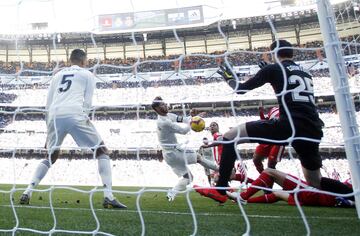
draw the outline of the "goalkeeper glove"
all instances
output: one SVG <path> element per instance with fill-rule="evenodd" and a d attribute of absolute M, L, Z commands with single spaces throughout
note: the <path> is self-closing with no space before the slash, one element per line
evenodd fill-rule
<path fill-rule="evenodd" d="M 226 80 L 224 81 L 228 81 L 234 79 L 235 79 L 235 78 L 231 69 L 226 65 L 220 65 L 220 69 L 216 72 L 220 75 Z"/>
<path fill-rule="evenodd" d="M 261 69 L 262 69 L 269 64 L 265 61 L 260 61 L 258 64 L 258 65 L 260 68 Z"/>

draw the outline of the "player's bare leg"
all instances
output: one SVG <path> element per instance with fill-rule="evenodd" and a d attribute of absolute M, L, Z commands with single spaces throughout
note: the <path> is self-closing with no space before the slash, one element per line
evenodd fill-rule
<path fill-rule="evenodd" d="M 262 156 L 256 153 L 254 153 L 253 158 L 253 162 L 258 172 L 261 173 L 264 169 L 263 163 L 262 163 L 265 158 L 265 157 Z"/>
<path fill-rule="evenodd" d="M 52 153 L 49 158 L 44 160 L 39 163 L 34 173 L 30 183 L 27 187 L 25 191 L 23 193 L 20 198 L 19 203 L 24 205 L 28 205 L 34 188 L 39 185 L 39 184 L 43 178 L 44 178 L 52 164 L 54 164 L 55 163 L 59 156 L 59 150 L 57 150 Z M 50 165 L 49 159 L 52 160 Z"/>
<path fill-rule="evenodd" d="M 276 157 L 272 156 L 269 156 L 268 159 L 267 167 L 270 168 L 275 169 L 275 168 L 277 164 L 277 162 Z"/>
<path fill-rule="evenodd" d="M 304 174 L 305 180 L 306 178 L 307 183 L 313 187 L 320 189 L 321 189 L 321 184 L 320 184 L 322 176 L 321 175 L 320 169 L 314 170 L 310 170 L 303 167 L 302 168 Z"/>
<path fill-rule="evenodd" d="M 278 170 L 270 168 L 268 168 L 263 171 L 273 179 L 275 183 L 280 184 L 278 185 L 283 186 L 283 184 L 286 178 L 287 174 Z"/>

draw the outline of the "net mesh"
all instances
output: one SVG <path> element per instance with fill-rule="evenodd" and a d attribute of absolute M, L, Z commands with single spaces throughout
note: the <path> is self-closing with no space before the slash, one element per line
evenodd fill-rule
<path fill-rule="evenodd" d="M 93 58 L 89 58 L 89 70 L 96 75 L 97 83 L 91 117 L 112 154 L 113 182 L 115 186 L 141 186 L 132 191 L 112 190 L 120 196 L 136 196 L 133 220 L 141 225 L 140 234 L 145 235 L 148 229 L 147 220 L 143 217 L 150 211 L 143 208 L 142 197 L 149 193 L 158 193 L 165 196 L 167 189 L 152 186 L 171 186 L 176 182 L 176 178 L 163 162 L 160 166 L 154 159 L 161 158 L 155 134 L 156 126 L 153 115 L 149 110 L 149 104 L 156 95 L 161 95 L 178 114 L 188 115 L 189 108 L 198 102 L 222 102 L 220 109 L 213 112 L 212 117 L 205 119 L 207 124 L 216 119 L 221 127 L 227 128 L 258 118 L 254 110 L 258 105 L 276 99 L 269 84 L 248 92 L 246 96 L 237 94 L 229 88 L 216 72 L 222 62 L 233 67 L 238 80 L 245 80 L 259 70 L 257 63 L 262 60 L 269 61 L 270 50 L 267 46 L 273 39 L 286 38 L 292 42 L 296 51 L 295 60 L 313 74 L 316 102 L 324 107 L 333 102 L 329 98 L 334 94 L 320 34 L 314 37 L 314 31 L 320 31 L 317 19 L 301 28 L 296 23 L 294 27 L 277 26 L 281 20 L 288 18 L 298 19 L 310 13 L 316 18 L 316 10 L 287 11 L 281 14 L 269 14 L 264 17 L 250 17 L 233 20 L 224 19 L 226 8 L 207 6 L 217 13 L 205 20 L 217 21 L 217 32 L 203 41 L 207 47 L 195 42 L 185 40 L 184 33 L 175 23 L 169 38 L 164 41 L 167 46 L 167 57 L 160 55 L 145 55 L 151 49 L 152 41 L 146 42 L 145 38 L 151 38 L 151 34 L 140 33 L 135 31 L 123 34 L 131 40 L 123 43 L 124 47 L 113 44 L 105 45 L 102 40 L 110 34 L 99 34 L 99 26 L 95 19 L 91 32 L 83 33 L 84 42 L 72 43 L 79 34 L 42 33 L 41 38 L 52 43 L 34 49 L 24 42 L 34 39 L 38 36 L 21 34 L 1 36 L 0 40 L 14 50 L 2 51 L 7 60 L 1 64 L 2 125 L 0 153 L 2 157 L 1 182 L 11 184 L 0 186 L 0 192 L 4 198 L 2 209 L 6 212 L 5 217 L 14 218 L 11 225 L 0 225 L 0 232 L 12 234 L 25 233 L 50 234 L 88 234 L 117 235 L 102 230 L 100 217 L 104 213 L 96 207 L 95 196 L 103 191 L 97 171 L 96 157 L 86 148 L 80 147 L 68 136 L 61 147 L 63 156 L 74 158 L 70 161 L 60 159 L 40 184 L 48 186 L 34 190 L 34 196 L 45 196 L 49 205 L 37 205 L 26 208 L 17 204 L 19 194 L 26 189 L 18 184 L 28 184 L 29 172 L 34 171 L 38 162 L 37 158 L 47 156 L 47 150 L 43 148 L 46 137 L 46 127 L 44 117 L 47 89 L 53 75 L 61 68 L 67 65 L 66 58 L 73 47 L 84 47 Z M 359 36 L 360 18 L 358 1 L 347 1 L 334 6 L 335 17 L 349 76 L 350 90 L 354 97 L 354 101 L 358 103 L 360 47 Z M 74 225 L 70 228 L 62 227 L 63 216 L 55 205 L 60 201 L 65 202 L 67 198 L 66 194 L 78 193 L 90 204 L 85 217 L 91 226 Z M 320 118 L 326 119 L 321 147 L 333 153 L 341 152 L 344 143 L 338 116 L 323 111 Z M 201 229 L 191 195 L 193 188 L 189 187 L 181 193 L 186 197 L 188 228 L 185 232 L 195 236 Z M 323 174 L 334 177 L 338 171 L 344 180 L 347 176 L 347 162 L 343 160 L 336 163 L 336 171 L 332 161 L 324 160 Z M 294 157 L 292 152 L 288 151 L 289 160 L 283 160 L 277 167 L 303 178 L 299 162 Z M 179 142 L 191 149 L 200 147 L 204 133 L 192 133 L 179 138 Z M 48 215 L 52 221 L 44 222 L 39 218 L 43 226 L 38 226 L 24 217 L 24 211 Z M 249 35 L 235 28 L 265 20 L 267 26 L 254 31 Z M 244 225 L 244 234 L 249 235 L 252 229 L 246 209 L 238 200 L 238 205 Z M 247 152 L 240 151 L 237 159 L 248 167 L 247 176 L 255 175 L 256 170 L 247 158 Z M 190 166 L 194 178 L 192 182 L 207 185 L 202 168 Z M 22 17 L 28 3 L 20 3 L 7 6 L 16 8 L 18 26 L 23 21 Z M 307 234 L 312 233 L 307 218 L 295 195 L 295 201 Z M 51 19 L 58 19 L 57 1 L 44 2 L 52 11 L 47 13 Z M 35 58 L 44 57 L 44 50 L 56 60 L 45 63 L 36 62 Z M 239 108 L 239 104 L 248 98 L 256 102 L 248 104 L 248 111 Z M 280 5 L 267 4 L 269 12 L 275 11 Z M 254 150 L 255 144 L 241 145 L 244 150 Z M 237 189 L 243 189 L 248 186 L 244 182 L 233 186 Z M 131 3 L 128 7 L 134 13 L 138 8 Z M 93 16 L 97 6 L 89 5 Z M 87 188 L 71 187 L 77 185 L 91 185 Z M 298 193 L 303 191 L 298 187 L 292 191 Z M 121 58 L 109 58 L 122 54 Z M 234 31 L 229 32 L 228 27 L 233 27 Z M 30 62 L 28 55 L 35 60 Z M 41 208 L 50 210 L 45 213 Z M 78 160 L 74 157 L 87 158 Z M 124 155 L 127 160 L 121 160 Z"/>

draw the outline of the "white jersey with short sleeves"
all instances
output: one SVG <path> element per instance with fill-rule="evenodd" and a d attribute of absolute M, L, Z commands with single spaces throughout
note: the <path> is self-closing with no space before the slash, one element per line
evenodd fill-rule
<path fill-rule="evenodd" d="M 187 134 L 190 130 L 190 117 L 186 117 L 178 116 L 177 115 L 172 113 L 169 113 L 165 116 L 158 115 L 157 126 L 157 132 L 159 141 L 162 148 L 164 149 L 176 147 L 178 143 L 177 142 L 176 133 L 183 134 Z"/>
<path fill-rule="evenodd" d="M 92 104 L 92 99 L 95 87 L 95 78 L 93 74 L 87 70 L 78 66 L 74 65 L 64 69 L 57 73 L 54 77 L 52 81 L 48 92 L 47 103 L 46 107 L 48 110 L 48 120 L 54 118 L 54 116 L 61 117 L 74 115 L 81 114 L 85 114 L 86 110 L 90 108 Z"/>

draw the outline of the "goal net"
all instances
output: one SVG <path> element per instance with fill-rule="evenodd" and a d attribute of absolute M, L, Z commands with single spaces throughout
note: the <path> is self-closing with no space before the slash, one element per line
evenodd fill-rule
<path fill-rule="evenodd" d="M 296 208 L 279 204 L 273 206 L 243 205 L 238 201 L 219 207 L 209 200 L 201 197 L 194 191 L 193 184 L 209 187 L 208 178 L 201 165 L 188 165 L 192 183 L 183 191 L 177 192 L 177 199 L 169 204 L 165 194 L 177 183 L 178 178 L 163 158 L 157 135 L 156 114 L 150 106 L 155 96 L 161 96 L 175 114 L 189 117 L 191 108 L 206 113 L 204 118 L 207 128 L 211 122 L 217 122 L 221 134 L 245 122 L 260 119 L 257 108 L 264 107 L 266 111 L 278 105 L 272 88 L 268 83 L 241 96 L 234 92 L 217 72 L 222 64 L 230 67 L 237 81 L 245 82 L 260 70 L 259 62 L 276 63 L 278 48 L 271 51 L 269 47 L 275 39 L 285 39 L 291 43 L 295 52 L 294 61 L 312 75 L 316 106 L 324 123 L 322 140 L 313 140 L 320 143 L 320 153 L 323 159 L 322 175 L 344 181 L 352 176 L 355 195 L 360 185 L 359 162 L 359 136 L 357 123 L 359 119 L 360 65 L 360 4 L 358 0 L 270 1 L 254 0 L 253 4 L 235 5 L 233 1 L 173 1 L 149 3 L 145 1 L 96 1 L 41 0 L 0 2 L 0 7 L 9 13 L 1 16 L 0 49 L 0 233 L 8 235 L 64 234 L 135 235 L 208 235 L 221 233 L 229 235 L 277 233 L 273 226 L 278 218 L 294 225 L 294 234 L 307 234 L 324 232 L 316 220 L 356 221 L 354 210 L 344 209 L 344 218 L 339 217 L 335 210 L 313 213 L 299 204 L 298 194 L 304 191 L 299 184 L 295 189 L 285 192 L 276 184 L 273 191 L 290 193 L 294 196 Z M 28 185 L 39 162 L 50 158 L 49 151 L 44 146 L 47 135 L 45 116 L 48 89 L 54 75 L 70 64 L 69 57 L 72 49 L 82 48 L 88 55 L 87 69 L 96 76 L 96 87 L 89 116 L 109 150 L 111 161 L 113 192 L 117 199 L 128 206 L 127 210 L 102 209 L 102 183 L 98 171 L 98 162 L 90 147 L 78 147 L 73 139 L 68 135 L 61 146 L 60 157 L 33 191 L 29 205 L 19 205 L 19 198 Z M 250 143 L 238 145 L 237 173 L 245 174 L 245 179 L 256 179 L 259 174 L 252 160 L 257 144 Z M 294 140 L 292 135 L 281 161 L 277 162 L 276 169 L 304 179 L 300 163 L 291 145 Z M 198 151 L 204 139 L 213 140 L 211 132 L 207 129 L 178 136 L 178 143 L 186 149 Z M 245 182 L 231 181 L 230 186 L 236 192 L 245 191 L 250 185 Z M 279 225 L 284 232 L 292 233 L 288 226 Z M 358 226 L 354 226 L 348 233 L 355 232 Z M 330 214 L 328 218 L 322 218 L 321 214 Z M 91 148 L 96 151 L 101 144 Z M 312 188 L 312 192 L 323 192 Z M 332 225 L 325 225 L 331 231 Z M 290 92 L 283 90 L 280 95 Z M 264 159 L 265 168 L 269 163 Z"/>

